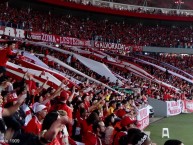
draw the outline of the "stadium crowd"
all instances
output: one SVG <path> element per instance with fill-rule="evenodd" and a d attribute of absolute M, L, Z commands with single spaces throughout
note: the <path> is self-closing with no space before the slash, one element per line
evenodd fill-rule
<path fill-rule="evenodd" d="M 110 7 L 109 3 L 103 2 L 97 2 L 94 6 L 97 7 L 109 8 L 124 11 L 122 10 L 126 11 L 138 13 L 154 14 L 170 16 L 183 16 L 192 17 L 192 11 L 191 13 L 182 11 L 179 12 L 177 9 L 178 9 L 178 5 L 173 4 L 173 2 L 168 2 L 169 5 L 168 5 L 164 2 L 151 2 L 149 1 L 147 2 L 139 0 L 140 1 L 122 0 L 104 0 L 108 2 L 113 2 L 115 3 L 113 7 Z M 92 4 L 89 0 L 65 0 L 65 1 L 79 4 L 93 6 Z M 121 5 L 123 4 L 128 4 L 129 7 L 130 4 L 132 8 L 128 7 L 125 5 Z M 162 7 L 163 8 L 167 8 L 167 10 L 163 11 Z M 186 5 L 185 9 L 189 9 L 187 8 L 190 6 Z M 120 5 L 117 5 L 117 3 L 120 3 Z M 132 6 L 136 5 L 135 6 L 135 7 Z M 153 7 L 155 8 L 150 8 Z M 191 10 L 191 7 L 190 8 Z"/>
<path fill-rule="evenodd" d="M 39 145 L 43 144 L 56 145 L 67 145 L 69 144 L 74 145 L 78 143 L 73 140 L 82 142 L 86 145 L 96 144 L 99 145 L 109 145 L 113 143 L 117 145 L 121 144 L 121 145 L 130 143 L 133 144 L 148 144 L 151 142 L 147 135 L 136 127 L 138 126 L 136 119 L 137 111 L 141 105 L 146 104 L 148 100 L 142 100 L 145 98 L 139 97 L 134 97 L 122 96 L 108 89 L 102 85 L 97 84 L 88 80 L 82 83 L 77 87 L 73 87 L 68 90 L 64 90 L 68 84 L 67 80 L 63 80 L 60 86 L 56 88 L 50 87 L 46 88 L 48 81 L 47 80 L 40 86 L 35 80 L 33 75 L 27 72 L 25 72 L 23 77 L 19 80 L 9 76 L 7 76 L 5 64 L 9 58 L 12 58 L 11 62 L 18 63 L 22 58 L 19 53 L 14 53 L 10 50 L 15 48 L 14 42 L 9 42 L 1 48 L 0 53 L 7 59 L 1 59 L 0 67 L 1 67 L 0 75 L 1 99 L 1 121 L 0 119 L 1 127 L 1 138 L 0 142 L 5 145 L 9 144 L 11 145 L 16 143 L 22 145 Z"/>
<path fill-rule="evenodd" d="M 155 90 L 159 90 L 160 91 L 155 91 L 156 97 L 158 94 L 158 99 L 162 96 L 161 98 L 165 98 L 166 96 L 163 94 L 167 94 L 174 97 L 175 99 L 175 97 L 179 99 L 184 99 L 184 98 L 192 100 L 192 87 L 190 82 L 182 78 L 183 77 L 185 77 L 191 81 L 192 79 L 192 77 L 190 77 L 190 73 L 184 73 L 183 67 L 177 66 L 177 68 L 175 70 L 172 66 L 172 62 L 171 65 L 163 65 L 164 62 L 168 64 L 169 60 L 168 62 L 167 59 L 162 59 L 165 57 L 163 56 L 157 56 L 156 59 L 152 59 L 154 58 L 149 56 L 149 57 L 142 55 L 130 55 L 133 57 L 129 57 L 130 61 L 132 61 L 139 65 L 140 66 L 150 74 L 154 76 L 156 78 L 161 81 L 166 82 L 174 87 L 179 88 L 181 91 L 179 95 L 179 92 L 175 92 L 173 89 L 169 88 L 164 88 L 160 87 Z M 135 58 L 138 58 L 145 61 L 152 63 L 153 65 L 157 65 L 158 67 L 162 67 L 167 70 L 164 71 L 154 66 L 146 64 L 145 66 L 144 63 L 135 60 Z M 171 58 L 177 62 L 179 62 L 178 64 L 182 63 L 180 62 L 178 61 L 179 57 L 172 56 L 174 57 Z M 181 78 L 178 76 L 173 75 L 175 74 L 169 73 L 169 71 L 173 71 L 172 72 L 182 76 Z M 125 59 L 127 58 L 123 59 L 121 60 L 127 60 Z M 166 99 L 161 99 L 163 100 L 165 100 Z M 158 93 L 161 92 L 163 93 Z"/>
<path fill-rule="evenodd" d="M 72 37 L 81 39 L 108 42 L 120 43 L 132 45 L 147 46 L 170 47 L 189 48 L 193 48 L 192 37 L 193 37 L 192 28 L 191 26 L 177 26 L 151 25 L 147 25 L 140 23 L 135 24 L 131 24 L 126 21 L 116 21 L 105 19 L 98 20 L 91 17 L 82 17 L 69 14 L 61 16 L 53 14 L 50 12 L 43 12 L 37 11 L 30 9 L 17 9 L 5 6 L 1 4 L 0 7 L 0 20 L 2 26 L 10 26 L 24 29 L 28 31 L 28 33 L 33 32 L 43 32 L 49 34 L 57 34 L 61 36 Z M 130 37 L 124 37 L 128 35 Z M 97 27 L 102 26 L 104 27 Z"/>
<path fill-rule="evenodd" d="M 138 77 L 130 73 L 126 75 L 122 70 L 113 69 L 111 70 L 129 80 L 124 83 L 126 87 L 131 88 L 136 87 L 141 89 L 141 93 L 136 92 L 129 94 L 121 95 L 106 88 L 102 85 L 100 85 L 86 79 L 76 87 L 70 88 L 70 90 L 65 90 L 64 86 L 68 84 L 66 80 L 63 80 L 60 86 L 57 88 L 48 87 L 46 90 L 45 85 L 47 84 L 48 80 L 41 86 L 33 79 L 33 75 L 27 72 L 26 72 L 21 80 L 15 80 L 15 79 L 5 75 L 5 63 L 8 58 L 1 63 L 1 75 L 0 79 L 1 83 L 1 103 L 2 107 L 1 132 L 1 143 L 6 145 L 7 143 L 12 144 L 18 141 L 21 144 L 47 144 L 52 145 L 73 144 L 77 144 L 74 140 L 82 142 L 86 145 L 96 144 L 101 145 L 111 145 L 112 143 L 116 145 L 128 143 L 135 144 L 139 142 L 144 145 L 150 143 L 150 141 L 144 133 L 137 129 L 138 125 L 136 121 L 137 110 L 147 104 L 147 97 L 151 97 L 163 100 L 172 100 L 178 99 L 170 94 L 175 93 L 174 92 L 159 85 Z M 31 50 L 33 47 L 33 54 L 47 52 L 44 48 L 29 45 L 25 47 L 25 50 Z M 18 54 L 20 53 L 14 54 L 9 50 L 9 58 L 16 58 L 11 62 L 19 63 L 18 59 L 26 59 Z M 50 54 L 57 58 L 62 58 L 65 63 L 68 56 L 54 52 Z M 6 49 L 14 48 L 13 43 L 6 45 L 9 48 L 4 48 L 0 51 L 1 55 Z M 75 60 L 75 65 L 69 64 L 69 65 L 80 68 L 84 66 Z M 84 73 L 92 70 L 85 69 L 80 70 Z M 117 86 L 115 84 L 110 84 L 104 80 L 106 78 L 103 78 L 104 83 Z M 55 64 L 50 67 L 57 69 Z"/>
<path fill-rule="evenodd" d="M 161 71 L 155 68 L 154 69 L 153 75 L 152 72 L 152 67 L 144 66 L 143 64 L 137 63 L 133 63 L 141 67 L 145 70 L 150 74 L 152 74 L 154 77 L 161 81 L 166 82 L 171 85 L 181 90 L 181 92 L 178 92 L 173 89 L 174 88 L 166 87 L 158 83 L 152 82 L 154 81 L 149 81 L 143 78 L 141 78 L 137 76 L 131 72 L 122 68 L 116 67 L 107 63 L 106 63 L 104 59 L 97 59 L 96 57 L 89 55 L 84 55 L 85 57 L 89 57 L 89 58 L 106 64 L 111 70 L 112 71 L 119 75 L 123 77 L 122 81 L 124 82 L 123 88 L 127 88 L 131 89 L 139 87 L 141 91 L 140 92 L 142 93 L 137 94 L 136 92 L 135 97 L 140 97 L 145 98 L 145 100 L 149 97 L 159 99 L 165 101 L 169 100 L 186 99 L 191 99 L 192 96 L 191 87 L 188 82 L 181 79 L 172 75 L 166 74 L 166 72 Z M 116 86 L 120 86 L 120 84 L 116 83 L 116 84 L 109 81 L 109 78 L 105 78 L 105 77 L 98 74 L 82 64 L 82 63 L 72 56 L 71 61 L 68 60 L 69 55 L 59 53 L 55 51 L 50 51 L 50 55 L 55 57 L 62 61 L 67 63 L 74 68 L 89 76 L 106 84 L 112 87 Z M 70 74 L 69 71 L 63 71 L 63 70 L 67 70 L 61 66 L 57 66 L 57 64 L 54 64 L 50 65 L 49 61 L 44 61 L 45 56 L 44 58 L 40 58 L 52 68 L 56 68 L 57 69 L 61 72 L 62 71 L 65 73 L 67 72 L 69 77 L 70 76 L 75 78 L 84 79 L 78 75 L 74 74 L 75 73 Z M 44 53 L 45 48 L 41 49 L 39 47 L 33 46 L 33 51 L 37 53 Z M 31 47 L 26 50 L 30 51 Z M 68 49 L 70 51 L 74 51 L 69 49 Z M 132 97 L 134 96 L 130 96 L 128 97 Z"/>
<path fill-rule="evenodd" d="M 72 86 L 66 89 L 69 84 L 67 79 L 61 80 L 61 84 L 55 88 L 48 85 L 48 79 L 44 81 L 42 85 L 37 82 L 34 76 L 28 72 L 24 72 L 24 75 L 19 80 L 11 76 L 7 72 L 6 63 L 8 60 L 19 65 L 21 60 L 30 61 L 20 54 L 12 52 L 15 48 L 15 42 L 9 41 L 0 48 L 0 144 L 7 145 L 19 144 L 22 145 L 75 145 L 79 143 L 75 141 L 83 142 L 86 145 L 126 145 L 130 144 L 135 145 L 155 145 L 145 133 L 138 128 L 140 124 L 137 123 L 137 117 L 138 110 L 148 104 L 147 98 L 150 97 L 163 100 L 170 100 L 183 99 L 188 96 L 185 91 L 189 89 L 183 86 L 181 88 L 185 93 L 178 93 L 168 88 L 136 76 L 128 71 L 124 71 L 119 68 L 110 67 L 112 71 L 120 75 L 123 78 L 124 86 L 110 82 L 109 79 L 99 75 L 83 65 L 72 56 L 71 61 L 68 61 L 69 55 L 62 54 L 54 51 L 49 52 L 50 55 L 68 64 L 72 67 L 96 79 L 113 88 L 123 87 L 128 89 L 139 88 L 138 91 L 133 91 L 129 93 L 120 94 L 101 85 L 87 79 L 50 61 L 45 57 L 40 57 L 50 68 L 55 69 L 64 73 L 68 76 L 76 79 L 81 82 L 76 86 Z M 184 47 L 187 42 L 188 47 L 192 47 L 191 38 L 193 34 L 188 28 L 181 28 L 177 27 L 155 26 L 145 26 L 141 24 L 130 25 L 123 22 L 115 22 L 108 20 L 100 21 L 89 18 L 80 18 L 70 15 L 66 15 L 62 17 L 48 13 L 44 13 L 28 9 L 21 9 L 19 10 L 1 5 L 0 13 L 1 25 L 11 26 L 26 29 L 32 31 L 42 32 L 84 39 L 91 39 L 109 42 L 113 42 L 151 46 Z M 31 45 L 22 45 L 21 51 L 24 49 L 32 54 L 48 54 L 47 50 L 43 47 Z M 155 75 L 158 79 L 166 81 L 169 79 L 166 75 L 161 78 L 157 69 Z M 179 78 L 176 78 L 177 85 L 184 85 Z M 145 67 L 145 69 L 151 73 L 151 68 Z M 97 61 L 106 63 L 102 59 Z M 38 77 L 41 78 L 44 72 Z M 123 37 L 128 35 L 133 37 Z M 96 27 L 102 25 L 105 27 Z M 167 34 L 170 34 L 169 38 Z"/>

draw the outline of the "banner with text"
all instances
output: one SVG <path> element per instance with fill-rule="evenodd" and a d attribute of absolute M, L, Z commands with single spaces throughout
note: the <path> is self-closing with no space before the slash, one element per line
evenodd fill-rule
<path fill-rule="evenodd" d="M 183 100 L 182 103 L 182 113 L 193 113 L 193 100 Z"/>
<path fill-rule="evenodd" d="M 149 125 L 149 112 L 148 107 L 145 107 L 143 108 L 139 110 L 138 109 L 137 121 L 138 127 L 143 130 L 144 129 Z"/>
<path fill-rule="evenodd" d="M 179 101 L 166 101 L 167 105 L 167 116 L 172 116 L 180 114 L 182 111 L 182 104 L 181 100 L 177 100 Z"/>
<path fill-rule="evenodd" d="M 94 43 L 94 47 L 100 49 L 118 50 L 129 51 L 130 50 L 130 46 L 128 45 L 116 43 L 111 43 L 105 42 L 95 41 Z"/>
<path fill-rule="evenodd" d="M 21 38 L 25 38 L 25 34 L 26 35 L 28 39 L 40 41 L 52 43 L 63 44 L 75 46 L 91 47 L 91 41 L 89 40 L 81 40 L 77 38 L 69 37 L 63 37 L 58 35 L 42 33 L 40 32 L 33 32 L 25 31 L 21 29 L 19 29 L 8 27 L 0 26 L 0 35 L 4 35 L 12 37 Z M 112 43 L 95 41 L 94 43 L 94 47 L 100 49 L 120 50 L 125 51 L 130 51 L 132 47 L 133 49 L 133 51 L 142 51 L 142 46 L 135 46 L 122 44 L 116 43 Z"/>
<path fill-rule="evenodd" d="M 29 39 L 41 41 L 46 42 L 61 44 L 71 45 L 75 46 L 79 46 L 90 47 L 91 45 L 91 44 L 90 40 L 81 40 L 77 38 L 67 37 L 62 37 L 58 35 L 49 34 L 37 32 L 31 32 L 28 36 Z"/>
<path fill-rule="evenodd" d="M 10 27 L 0 26 L 0 35 L 11 36 L 9 37 L 20 38 L 25 38 L 25 31 L 21 29 L 12 28 Z"/>
<path fill-rule="evenodd" d="M 117 43 L 111 43 L 105 42 L 95 41 L 94 43 L 94 47 L 99 49 L 116 50 L 130 51 L 133 50 L 131 51 L 139 52 L 143 51 L 143 47 L 142 46 L 134 45 L 130 45 L 126 44 L 128 45 Z"/>

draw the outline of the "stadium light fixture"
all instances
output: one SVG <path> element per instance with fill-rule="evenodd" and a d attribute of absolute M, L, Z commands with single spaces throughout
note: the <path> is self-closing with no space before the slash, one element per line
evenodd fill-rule
<path fill-rule="evenodd" d="M 177 3 L 177 9 L 180 9 L 182 4 L 184 4 L 184 1 L 180 0 L 176 0 L 175 3 L 176 5 Z"/>
<path fill-rule="evenodd" d="M 181 0 L 178 0 L 174 2 L 177 4 L 183 4 L 185 3 Z"/>

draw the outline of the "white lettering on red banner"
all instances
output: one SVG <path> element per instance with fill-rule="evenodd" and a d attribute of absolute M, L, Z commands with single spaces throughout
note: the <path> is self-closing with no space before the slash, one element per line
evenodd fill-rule
<path fill-rule="evenodd" d="M 73 40 L 73 45 L 78 46 L 83 46 L 84 44 L 84 42 L 76 38 L 71 39 Z"/>
<path fill-rule="evenodd" d="M 68 37 L 60 37 L 60 44 L 72 45 L 72 38 Z"/>
<path fill-rule="evenodd" d="M 25 31 L 21 29 L 19 29 L 8 27 L 0 27 L 0 35 L 4 35 L 18 38 L 25 38 L 25 37 L 24 33 L 25 35 Z"/>
<path fill-rule="evenodd" d="M 91 47 L 91 43 L 90 40 L 86 40 L 85 39 L 84 44 L 86 47 Z"/>
<path fill-rule="evenodd" d="M 129 48 L 129 47 L 123 44 L 114 43 L 110 43 L 104 42 L 95 41 L 94 43 L 94 47 L 102 49 L 106 49 L 117 50 L 128 50 Z"/>
<path fill-rule="evenodd" d="M 42 33 L 37 33 L 39 32 L 35 33 L 37 32 L 31 32 L 30 37 L 32 38 L 30 39 L 37 40 L 42 40 Z"/>
<path fill-rule="evenodd" d="M 167 116 L 171 116 L 180 114 L 182 111 L 182 107 L 181 100 L 177 100 L 179 101 L 166 101 L 167 105 Z"/>
<path fill-rule="evenodd" d="M 60 43 L 60 37 L 56 35 L 46 34 L 42 33 L 42 41 L 56 43 Z"/>

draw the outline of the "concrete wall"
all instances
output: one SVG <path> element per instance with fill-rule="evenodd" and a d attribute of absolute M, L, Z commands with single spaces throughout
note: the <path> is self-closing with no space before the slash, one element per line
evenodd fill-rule
<path fill-rule="evenodd" d="M 146 52 L 157 52 L 170 53 L 185 54 L 193 54 L 193 48 L 173 48 L 161 47 L 163 48 L 159 47 L 143 47 L 143 51 Z"/>
<path fill-rule="evenodd" d="M 167 115 L 167 106 L 166 102 L 151 98 L 148 98 L 149 105 L 151 105 L 154 109 L 155 116 L 157 116 L 166 117 Z"/>

